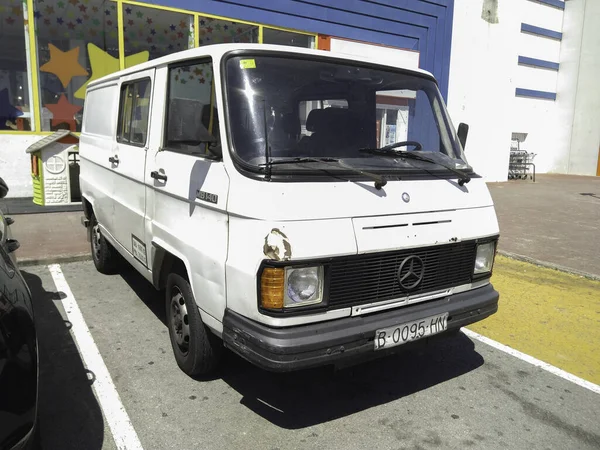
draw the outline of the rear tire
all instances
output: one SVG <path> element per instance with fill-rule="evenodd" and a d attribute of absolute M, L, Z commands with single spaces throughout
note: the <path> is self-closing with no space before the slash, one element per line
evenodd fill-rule
<path fill-rule="evenodd" d="M 90 237 L 92 258 L 96 268 L 100 273 L 107 274 L 113 274 L 117 272 L 119 268 L 120 260 L 118 253 L 110 243 L 103 237 L 98 223 L 94 215 L 92 213 L 90 220 Z"/>
<path fill-rule="evenodd" d="M 223 346 L 222 341 L 209 330 L 203 323 L 188 280 L 179 274 L 172 273 L 167 277 L 166 290 L 166 315 L 168 328 L 174 355 L 178 365 L 183 372 L 192 377 L 210 374 L 217 368 L 221 359 Z"/>

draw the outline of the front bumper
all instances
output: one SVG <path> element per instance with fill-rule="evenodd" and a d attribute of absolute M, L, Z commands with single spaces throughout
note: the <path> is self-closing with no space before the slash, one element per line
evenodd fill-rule
<path fill-rule="evenodd" d="M 253 321 L 227 309 L 223 321 L 223 341 L 227 347 L 259 367 L 272 371 L 283 372 L 330 364 L 347 364 L 373 357 L 384 356 L 420 344 L 426 343 L 431 339 L 444 335 L 451 331 L 486 318 L 497 311 L 499 295 L 490 284 L 486 286 L 436 300 L 364 316 L 349 317 L 325 322 L 285 328 L 275 328 Z M 417 320 L 449 312 L 447 332 L 385 350 L 374 351 L 375 330 Z"/>

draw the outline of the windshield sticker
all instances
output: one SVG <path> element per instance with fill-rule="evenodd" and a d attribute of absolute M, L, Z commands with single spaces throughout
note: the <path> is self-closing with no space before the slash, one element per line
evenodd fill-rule
<path fill-rule="evenodd" d="M 244 59 L 240 60 L 240 68 L 243 69 L 254 69 L 256 68 L 256 64 L 255 59 Z"/>

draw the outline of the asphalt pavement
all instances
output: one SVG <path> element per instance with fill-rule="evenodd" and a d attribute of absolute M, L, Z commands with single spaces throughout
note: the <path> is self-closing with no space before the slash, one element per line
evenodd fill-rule
<path fill-rule="evenodd" d="M 132 269 L 124 269 L 121 275 L 105 276 L 96 272 L 91 261 L 60 265 L 64 274 L 144 449 L 220 449 L 224 448 L 265 449 L 319 448 L 338 449 L 462 449 L 466 448 L 593 449 L 600 448 L 600 395 L 462 334 L 427 347 L 336 372 L 329 367 L 286 374 L 266 373 L 228 352 L 223 370 L 210 379 L 194 380 L 181 373 L 174 360 L 164 320 L 164 301 L 151 285 Z M 96 374 L 84 368 L 61 299 L 66 295 L 57 291 L 47 266 L 33 266 L 22 269 L 35 297 L 42 373 L 40 391 L 40 416 L 44 449 L 111 449 L 116 447 L 99 400 L 92 389 Z"/>

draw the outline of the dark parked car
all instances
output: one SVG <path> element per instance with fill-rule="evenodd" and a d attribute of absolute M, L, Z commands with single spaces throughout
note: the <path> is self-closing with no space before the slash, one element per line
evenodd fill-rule
<path fill-rule="evenodd" d="M 19 243 L 10 236 L 9 225 L 13 222 L 0 211 L 0 450 L 29 449 L 35 445 L 38 389 L 38 349 L 30 291 L 17 267 L 13 252 L 19 247 Z M 5 197 L 8 189 L 0 177 L 0 198 Z"/>

